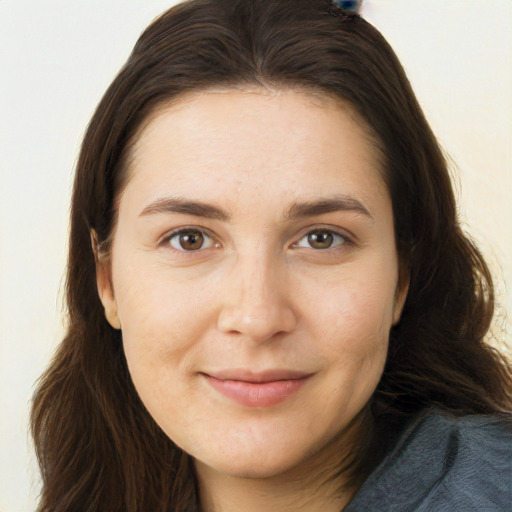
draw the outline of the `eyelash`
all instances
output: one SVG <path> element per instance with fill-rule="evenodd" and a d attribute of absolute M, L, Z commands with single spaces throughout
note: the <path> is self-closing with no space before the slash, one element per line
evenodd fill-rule
<path fill-rule="evenodd" d="M 339 247 L 348 244 L 352 244 L 353 242 L 349 237 L 335 230 L 327 228 L 316 228 L 309 231 L 302 236 L 297 242 L 292 245 L 294 247 L 307 247 L 300 245 L 301 241 L 314 235 L 320 233 L 329 235 L 335 240 L 326 247 L 320 248 L 309 247 L 318 251 L 333 250 L 339 249 Z M 311 239 L 307 241 L 311 244 Z M 336 243 L 335 239 L 338 239 L 338 242 Z"/>
<path fill-rule="evenodd" d="M 214 237 L 210 235 L 207 231 L 202 228 L 192 227 L 183 227 L 175 230 L 169 233 L 163 238 L 161 244 L 171 246 L 174 251 L 185 253 L 198 253 L 207 249 L 220 247 L 220 243 L 214 241 Z M 309 248 L 318 251 L 336 250 L 345 245 L 353 245 L 353 240 L 345 234 L 343 234 L 333 229 L 325 227 L 317 227 L 308 231 L 290 246 L 293 248 Z M 178 243 L 182 248 L 178 248 L 172 244 L 172 240 L 176 237 L 188 233 L 194 233 L 199 234 L 208 239 L 210 246 L 205 248 L 202 244 L 198 249 L 185 250 L 179 241 Z M 300 244 L 302 240 L 315 234 L 316 233 L 322 233 L 330 235 L 335 239 L 338 239 L 338 242 L 333 242 L 327 247 L 321 248 L 307 247 Z"/>
<path fill-rule="evenodd" d="M 201 250 L 205 250 L 215 246 L 219 247 L 221 245 L 215 242 L 213 237 L 205 230 L 201 228 L 191 227 L 183 227 L 175 230 L 167 234 L 162 241 L 162 243 L 171 246 L 173 250 L 178 251 L 176 252 L 193 253 L 200 252 Z M 202 244 L 198 249 L 186 250 L 183 247 L 180 249 L 171 244 L 173 239 L 174 238 L 188 233 L 195 233 L 200 234 L 208 239 L 211 243 L 210 247 L 204 248 Z"/>

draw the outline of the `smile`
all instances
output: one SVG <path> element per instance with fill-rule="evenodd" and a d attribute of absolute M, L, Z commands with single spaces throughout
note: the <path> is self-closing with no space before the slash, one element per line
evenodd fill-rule
<path fill-rule="evenodd" d="M 298 391 L 311 375 L 299 372 L 278 370 L 257 374 L 249 372 L 233 370 L 209 374 L 203 374 L 211 387 L 226 397 L 242 405 L 252 407 L 269 407 L 282 402 Z"/>

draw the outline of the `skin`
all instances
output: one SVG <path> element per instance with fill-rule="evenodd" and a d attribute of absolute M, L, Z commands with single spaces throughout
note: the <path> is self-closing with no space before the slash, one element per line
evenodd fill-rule
<path fill-rule="evenodd" d="M 340 459 L 357 441 L 357 421 L 380 380 L 387 353 L 389 329 L 398 321 L 407 290 L 397 288 L 398 270 L 391 201 L 381 174 L 377 153 L 365 128 L 349 108 L 329 98 L 318 98 L 299 91 L 213 91 L 186 97 L 157 111 L 142 129 L 131 154 L 128 182 L 121 195 L 110 258 L 98 261 L 98 289 L 110 325 L 121 329 L 126 357 L 134 384 L 145 406 L 166 434 L 195 459 L 204 510 L 341 510 L 354 491 L 343 487 L 343 477 L 331 478 Z M 241 404 L 212 387 L 210 375 L 232 370 L 259 373 L 269 370 L 292 370 L 306 376 L 298 389 L 277 404 L 259 406 Z M 296 206 L 334 200 L 339 200 L 334 211 L 302 210 Z M 191 251 L 186 239 L 174 231 L 185 228 L 204 241 Z M 176 200 L 212 205 L 226 215 L 184 206 Z M 332 244 L 327 248 L 309 235 L 315 232 Z"/>

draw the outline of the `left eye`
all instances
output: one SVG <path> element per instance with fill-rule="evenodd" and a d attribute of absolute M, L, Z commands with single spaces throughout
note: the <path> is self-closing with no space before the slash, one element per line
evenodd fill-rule
<path fill-rule="evenodd" d="M 186 229 L 175 233 L 169 237 L 169 244 L 175 249 L 186 252 L 209 248 L 213 246 L 213 242 L 212 238 L 202 231 L 197 229 Z"/>
<path fill-rule="evenodd" d="M 319 229 L 310 232 L 300 239 L 296 246 L 299 247 L 304 247 L 316 249 L 328 249 L 342 245 L 348 241 L 346 237 L 332 231 L 324 229 Z"/>

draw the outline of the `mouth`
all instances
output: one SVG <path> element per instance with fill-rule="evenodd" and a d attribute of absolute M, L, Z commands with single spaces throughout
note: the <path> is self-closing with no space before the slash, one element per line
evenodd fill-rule
<path fill-rule="evenodd" d="M 269 407 L 282 402 L 293 395 L 305 384 L 312 374 L 290 370 L 281 369 L 255 373 L 256 372 L 235 369 L 202 374 L 213 389 L 229 399 L 247 407 Z"/>

